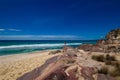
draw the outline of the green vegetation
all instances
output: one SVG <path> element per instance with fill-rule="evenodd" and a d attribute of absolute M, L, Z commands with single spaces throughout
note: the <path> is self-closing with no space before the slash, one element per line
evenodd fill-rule
<path fill-rule="evenodd" d="M 104 55 L 100 55 L 96 56 L 98 55 L 93 55 L 92 58 L 93 59 L 100 62 L 104 62 L 104 58 L 105 60 Z"/>
<path fill-rule="evenodd" d="M 108 73 L 108 68 L 107 67 L 103 67 L 99 70 L 98 71 L 99 74 L 103 74 L 107 75 Z"/>
<path fill-rule="evenodd" d="M 106 56 L 106 60 L 109 61 L 116 61 L 116 60 L 115 56 L 110 56 L 108 53 Z"/>
<path fill-rule="evenodd" d="M 108 53 L 106 56 L 102 55 L 93 55 L 92 58 L 93 59 L 100 62 L 105 62 L 106 65 L 113 65 L 116 60 L 116 57 L 114 56 L 110 56 Z"/>
<path fill-rule="evenodd" d="M 97 71 L 99 74 L 103 74 L 107 75 L 108 74 L 114 77 L 119 77 L 120 75 L 120 62 L 116 60 L 116 57 L 114 56 L 112 56 L 108 54 L 106 55 L 93 55 L 92 58 L 93 59 L 100 62 L 103 62 L 107 65 L 103 67 Z M 113 71 L 109 71 L 109 67 L 107 66 L 113 66 L 114 67 Z"/>
<path fill-rule="evenodd" d="M 109 74 L 112 74 L 110 75 L 117 77 L 115 76 L 120 76 L 120 63 L 119 62 L 115 62 L 117 63 L 113 66 L 115 66 L 115 70 Z"/>
<path fill-rule="evenodd" d="M 108 65 L 115 65 L 116 59 L 116 57 L 115 56 L 111 56 L 108 54 L 107 53 L 105 60 L 105 64 Z"/>
<path fill-rule="evenodd" d="M 109 71 L 109 68 L 106 66 L 105 66 L 98 70 L 99 75 L 100 74 L 104 74 L 107 75 L 108 74 L 114 77 L 119 77 L 120 75 L 120 63 L 118 62 L 116 62 L 115 65 L 112 66 L 115 68 L 113 71 Z"/>

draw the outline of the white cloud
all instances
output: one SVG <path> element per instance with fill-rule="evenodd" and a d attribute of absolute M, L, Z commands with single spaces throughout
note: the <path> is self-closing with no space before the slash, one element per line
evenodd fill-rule
<path fill-rule="evenodd" d="M 76 39 L 80 39 L 80 37 L 79 36 L 69 35 L 2 35 L 1 34 L 0 39 L 7 40 L 71 40 L 74 39 L 72 40 Z"/>
<path fill-rule="evenodd" d="M 0 29 L 0 31 L 5 31 L 5 29 Z"/>
<path fill-rule="evenodd" d="M 11 31 L 22 31 L 20 29 L 16 29 L 15 29 L 12 28 L 7 30 Z"/>

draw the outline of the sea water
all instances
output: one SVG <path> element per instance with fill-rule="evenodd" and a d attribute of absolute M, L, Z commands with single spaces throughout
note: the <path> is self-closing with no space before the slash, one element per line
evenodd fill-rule
<path fill-rule="evenodd" d="M 81 44 L 85 44 L 89 43 L 93 44 L 96 43 L 96 40 L 0 40 L 0 56 L 3 55 L 18 54 L 22 53 L 26 53 L 30 52 L 43 50 L 56 49 L 62 49 L 65 43 L 66 43 L 66 45 L 74 47 L 77 47 L 81 45 Z"/>

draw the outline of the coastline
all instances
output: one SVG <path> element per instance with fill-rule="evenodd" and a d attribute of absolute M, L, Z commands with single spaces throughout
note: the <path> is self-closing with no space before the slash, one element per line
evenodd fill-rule
<path fill-rule="evenodd" d="M 40 66 L 48 59 L 54 56 L 58 55 L 59 54 L 49 55 L 47 54 L 51 51 L 54 51 L 52 50 L 43 50 L 41 51 L 32 52 L 28 53 L 18 54 L 8 55 L 0 56 L 0 79 L 3 80 L 15 80 L 19 77 L 26 73 L 27 72 L 31 71 L 36 68 Z"/>

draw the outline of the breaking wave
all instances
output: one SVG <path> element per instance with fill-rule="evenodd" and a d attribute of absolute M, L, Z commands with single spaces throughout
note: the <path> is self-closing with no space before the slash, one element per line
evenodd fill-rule
<path fill-rule="evenodd" d="M 0 49 L 13 49 L 20 48 L 18 49 L 29 48 L 46 48 L 57 47 L 61 47 L 65 45 L 62 43 L 55 43 L 53 44 L 30 44 L 18 45 L 14 45 L 4 46 L 0 46 Z M 71 45 L 75 46 L 73 45 L 81 45 L 83 43 L 70 43 L 66 44 L 70 46 Z"/>

